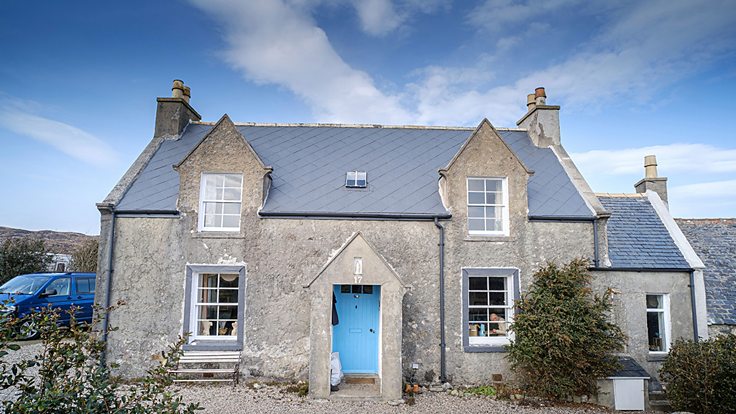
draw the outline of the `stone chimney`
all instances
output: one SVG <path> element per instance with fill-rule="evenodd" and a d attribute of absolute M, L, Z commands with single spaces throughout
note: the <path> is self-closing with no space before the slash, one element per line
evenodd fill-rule
<path fill-rule="evenodd" d="M 648 190 L 655 191 L 668 206 L 667 187 L 667 177 L 658 177 L 656 155 L 648 155 L 644 157 L 645 177 L 635 184 L 636 193 L 644 193 Z"/>
<path fill-rule="evenodd" d="M 177 79 L 173 81 L 171 97 L 161 97 L 157 98 L 157 106 L 154 137 L 171 136 L 178 136 L 190 121 L 197 121 L 201 120 L 201 116 L 190 106 L 189 102 L 191 95 L 191 91 L 189 87 L 184 85 L 183 81 Z"/>
<path fill-rule="evenodd" d="M 533 94 L 527 95 L 527 104 L 528 112 L 517 122 L 517 126 L 527 129 L 535 145 L 539 147 L 547 147 L 553 145 L 560 145 L 560 135 L 559 114 L 560 106 L 546 105 L 546 93 L 544 87 L 538 87 Z"/>

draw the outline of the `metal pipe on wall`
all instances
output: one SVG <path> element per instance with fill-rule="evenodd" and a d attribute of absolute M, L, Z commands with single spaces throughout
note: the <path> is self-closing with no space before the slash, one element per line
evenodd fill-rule
<path fill-rule="evenodd" d="M 444 284 L 444 248 L 445 244 L 444 239 L 444 227 L 439 222 L 439 218 L 435 216 L 434 221 L 435 226 L 439 229 L 439 287 L 440 337 L 440 381 L 443 383 L 447 381 L 446 370 L 446 349 L 445 326 L 445 307 Z"/>

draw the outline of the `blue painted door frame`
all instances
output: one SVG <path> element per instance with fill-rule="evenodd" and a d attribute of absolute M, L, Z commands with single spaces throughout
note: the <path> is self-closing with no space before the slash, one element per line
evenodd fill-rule
<path fill-rule="evenodd" d="M 344 373 L 378 374 L 378 354 L 380 315 L 380 286 L 374 285 L 334 285 L 334 291 L 339 323 L 333 326 L 333 352 L 339 352 Z"/>

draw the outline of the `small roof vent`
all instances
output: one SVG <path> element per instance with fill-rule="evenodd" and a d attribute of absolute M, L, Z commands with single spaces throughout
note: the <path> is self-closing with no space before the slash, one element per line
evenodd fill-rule
<path fill-rule="evenodd" d="M 346 182 L 345 186 L 348 188 L 366 188 L 367 184 L 367 176 L 366 172 L 362 171 L 350 171 L 346 173 Z"/>

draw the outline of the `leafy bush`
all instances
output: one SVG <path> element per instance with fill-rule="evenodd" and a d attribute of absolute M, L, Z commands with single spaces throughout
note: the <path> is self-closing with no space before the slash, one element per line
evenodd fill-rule
<path fill-rule="evenodd" d="M 71 261 L 71 268 L 77 272 L 96 272 L 97 268 L 99 243 L 97 239 L 89 239 L 73 251 Z"/>
<path fill-rule="evenodd" d="M 76 309 L 68 310 L 73 322 L 68 329 L 58 328 L 59 311 L 46 309 L 21 319 L 9 317 L 0 326 L 0 389 L 12 388 L 17 391 L 16 399 L 0 403 L 6 413 L 193 413 L 200 408 L 194 404 L 185 404 L 181 397 L 169 390 L 172 380 L 168 370 L 176 366 L 185 338 L 181 338 L 163 354 L 163 363 L 148 370 L 146 377 L 125 384 L 111 377 L 109 368 L 101 362 L 105 345 L 101 340 L 101 332 L 76 323 L 74 316 Z M 38 354 L 13 363 L 13 353 L 21 349 L 18 345 L 10 342 L 24 322 L 29 322 L 40 330 L 43 350 Z M 101 316 L 96 316 L 92 326 L 99 326 Z"/>
<path fill-rule="evenodd" d="M 490 385 L 482 385 L 484 386 L 479 386 L 466 389 L 465 392 L 473 395 L 482 396 L 494 396 L 498 393 L 495 387 Z"/>
<path fill-rule="evenodd" d="M 518 312 L 511 327 L 516 336 L 508 348 L 511 365 L 519 375 L 520 385 L 529 394 L 544 398 L 558 400 L 580 395 L 594 395 L 597 391 L 596 380 L 614 373 L 620 366 L 613 352 L 623 348 L 625 337 L 619 327 L 609 322 L 608 317 L 612 307 L 611 298 L 613 292 L 610 288 L 602 295 L 594 295 L 590 287 L 591 277 L 587 270 L 588 262 L 583 259 L 576 259 L 560 268 L 550 263 L 536 272 L 530 289 L 516 303 Z"/>
<path fill-rule="evenodd" d="M 679 339 L 675 342 L 660 371 L 661 378 L 666 384 L 666 394 L 674 409 L 700 413 L 736 413 L 736 335 L 726 335 L 699 342 Z"/>
<path fill-rule="evenodd" d="M 50 260 L 43 240 L 29 237 L 16 237 L 4 241 L 0 246 L 0 285 L 18 275 L 31 273 L 44 272 Z"/>

